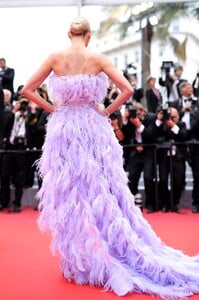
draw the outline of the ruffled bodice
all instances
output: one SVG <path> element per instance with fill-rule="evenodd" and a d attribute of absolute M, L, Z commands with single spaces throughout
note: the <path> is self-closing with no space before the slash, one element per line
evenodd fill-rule
<path fill-rule="evenodd" d="M 57 103 L 61 105 L 74 104 L 76 105 L 81 104 L 92 105 L 101 103 L 105 97 L 107 92 L 108 82 L 107 76 L 102 71 L 96 75 L 82 74 L 78 74 L 73 76 L 67 75 L 60 76 L 52 73 L 49 78 L 49 93 L 53 102 Z"/>

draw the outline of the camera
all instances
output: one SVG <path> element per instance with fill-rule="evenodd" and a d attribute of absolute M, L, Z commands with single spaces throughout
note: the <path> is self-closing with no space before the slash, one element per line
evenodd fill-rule
<path fill-rule="evenodd" d="M 132 118 L 136 118 L 137 116 L 137 108 L 135 106 L 131 105 L 128 106 L 129 115 L 129 119 Z"/>
<path fill-rule="evenodd" d="M 174 65 L 174 62 L 172 61 L 163 61 L 162 64 L 161 69 L 164 70 L 166 74 L 169 74 L 172 67 L 173 69 Z"/>
<path fill-rule="evenodd" d="M 126 67 L 126 68 L 127 69 L 123 70 L 123 74 L 125 78 L 129 81 L 130 80 L 130 76 L 131 74 L 135 74 L 135 73 L 137 69 L 137 68 L 133 63 L 129 63 Z"/>
<path fill-rule="evenodd" d="M 26 112 L 28 108 L 28 102 L 26 101 L 20 101 L 19 103 L 20 105 L 18 110 L 22 112 Z"/>
<path fill-rule="evenodd" d="M 166 121 L 171 119 L 171 116 L 170 111 L 168 107 L 169 106 L 164 105 L 160 106 L 157 110 L 158 114 L 160 111 L 163 115 L 162 121 Z"/>
<path fill-rule="evenodd" d="M 110 114 L 109 118 L 112 120 L 114 120 L 118 119 L 119 113 L 115 112 L 111 114 Z"/>

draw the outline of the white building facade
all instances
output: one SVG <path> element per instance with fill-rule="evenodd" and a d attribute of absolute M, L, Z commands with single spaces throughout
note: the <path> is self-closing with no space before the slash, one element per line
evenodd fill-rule
<path fill-rule="evenodd" d="M 152 39 L 151 50 L 151 74 L 157 78 L 160 76 L 160 69 L 163 61 L 170 61 L 177 62 L 183 65 L 184 68 L 183 77 L 189 81 L 192 82 L 199 71 L 199 23 L 196 19 L 190 18 L 183 18 L 179 19 L 175 19 L 171 24 L 169 30 L 171 36 L 177 38 L 182 43 L 187 38 L 186 49 L 186 61 L 180 61 L 175 54 L 172 46 L 169 41 L 162 42 L 158 38 L 154 26 L 154 35 Z M 141 42 L 141 31 L 130 32 L 130 29 L 126 37 L 121 40 L 119 32 L 109 32 L 99 39 L 95 40 L 92 45 L 94 48 L 110 57 L 110 58 L 119 70 L 124 70 L 128 64 L 132 63 L 137 68 L 136 70 L 138 77 L 138 82 L 140 82 L 142 65 L 141 50 L 142 45 Z"/>

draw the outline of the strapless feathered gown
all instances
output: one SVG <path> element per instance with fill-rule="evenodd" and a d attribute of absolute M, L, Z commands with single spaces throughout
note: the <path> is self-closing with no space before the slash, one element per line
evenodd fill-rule
<path fill-rule="evenodd" d="M 88 284 L 102 287 L 107 290 L 113 290 L 116 294 L 121 296 L 130 293 L 147 293 L 170 299 L 182 298 L 199 292 L 199 256 L 190 257 L 179 251 L 165 245 L 156 235 L 138 208 L 134 204 L 134 199 L 127 185 L 128 180 L 123 167 L 122 149 L 114 135 L 109 119 L 97 111 L 96 105 L 102 102 L 107 92 L 108 82 L 106 75 L 102 72 L 97 75 L 89 75 L 83 74 L 72 76 L 58 76 L 53 73 L 49 79 L 49 90 L 53 100 L 57 103 L 59 108 L 51 116 L 47 126 L 47 133 L 42 156 L 39 163 L 39 169 L 43 179 L 43 183 L 38 195 L 41 204 L 41 212 L 38 220 L 40 228 L 44 230 L 50 230 L 52 235 L 52 250 L 60 254 L 62 272 L 67 280 L 73 280 L 79 284 Z"/>

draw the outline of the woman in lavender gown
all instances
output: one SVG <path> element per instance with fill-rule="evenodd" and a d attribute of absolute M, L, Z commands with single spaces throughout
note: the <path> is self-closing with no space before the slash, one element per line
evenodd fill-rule
<path fill-rule="evenodd" d="M 120 107 L 132 94 L 132 89 L 129 83 L 104 55 L 94 53 L 87 48 L 91 35 L 89 23 L 84 18 L 80 18 L 71 23 L 68 35 L 71 41 L 71 46 L 66 50 L 50 55 L 25 85 L 22 91 L 24 95 L 50 113 L 42 156 L 39 162 L 39 169 L 43 179 L 43 183 L 38 195 L 42 207 L 39 218 L 39 225 L 42 230 L 50 230 L 52 237 L 52 250 L 60 255 L 62 272 L 66 279 L 73 280 L 79 284 L 88 284 L 102 287 L 107 290 L 111 290 L 120 296 L 130 293 L 147 293 L 165 298 L 173 299 L 182 298 L 199 292 L 199 256 L 190 257 L 179 251 L 167 246 L 158 238 L 137 207 L 127 185 L 127 177 L 123 169 L 122 149 L 117 140 L 112 129 L 108 116 Z M 101 104 L 106 94 L 108 85 L 108 76 L 117 86 L 121 92 L 114 101 L 105 110 Z M 53 100 L 53 105 L 45 101 L 35 90 L 49 76 L 49 91 Z"/>

